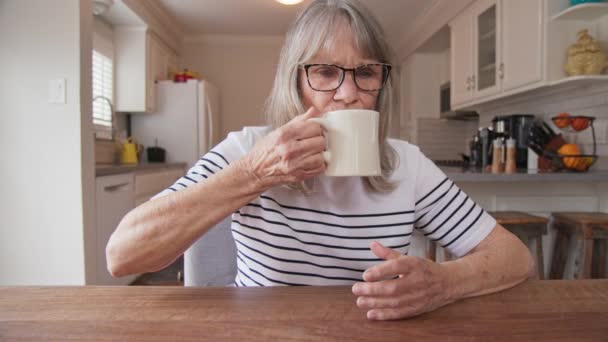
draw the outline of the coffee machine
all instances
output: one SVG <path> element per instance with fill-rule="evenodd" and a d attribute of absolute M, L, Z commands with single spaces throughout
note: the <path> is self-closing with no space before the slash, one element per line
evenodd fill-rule
<path fill-rule="evenodd" d="M 513 115 L 497 116 L 493 118 L 492 123 L 494 134 L 494 139 L 499 138 L 504 139 L 513 138 L 516 142 L 516 168 L 527 168 L 528 148 L 528 136 L 530 128 L 536 116 L 529 114 L 515 114 Z"/>
<path fill-rule="evenodd" d="M 469 166 L 484 169 L 491 163 L 492 157 L 492 142 L 496 139 L 502 139 L 504 144 L 508 138 L 513 138 L 516 142 L 516 168 L 527 168 L 528 146 L 528 136 L 530 128 L 535 118 L 535 115 L 525 114 L 516 114 L 514 115 L 497 116 L 493 118 L 491 127 L 481 127 L 471 140 L 469 145 L 470 153 Z"/>

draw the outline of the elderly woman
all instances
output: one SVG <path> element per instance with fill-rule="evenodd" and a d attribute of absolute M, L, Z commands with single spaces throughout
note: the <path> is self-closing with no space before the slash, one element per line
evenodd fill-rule
<path fill-rule="evenodd" d="M 234 286 L 311 285 L 351 285 L 358 306 L 367 310 L 367 318 L 382 320 L 404 318 L 430 311 L 463 298 L 494 292 L 511 287 L 527 279 L 533 270 L 533 261 L 526 247 L 466 195 L 414 146 L 404 141 L 386 139 L 396 82 L 392 77 L 389 52 L 378 22 L 355 0 L 316 0 L 301 13 L 287 35 L 281 54 L 273 89 L 267 103 L 268 127 L 249 127 L 232 134 L 206 154 L 174 185 L 126 215 L 112 236 L 107 247 L 108 268 L 114 276 L 156 271 L 170 264 L 211 228 L 226 217 L 232 215 L 232 233 L 237 246 L 238 270 Z M 370 177 L 328 177 L 323 174 L 326 167 L 322 154 L 327 144 L 321 127 L 312 118 L 338 109 L 373 109 L 380 113 L 379 137 L 382 175 Z M 415 228 L 459 258 L 440 263 L 408 255 L 411 235 Z"/>

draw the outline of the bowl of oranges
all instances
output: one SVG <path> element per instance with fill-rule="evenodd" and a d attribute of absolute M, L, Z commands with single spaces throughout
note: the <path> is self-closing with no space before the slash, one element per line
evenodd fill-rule
<path fill-rule="evenodd" d="M 566 143 L 559 148 L 556 153 L 552 155 L 553 158 L 559 168 L 569 170 L 581 172 L 585 172 L 595 163 L 597 159 L 597 155 L 593 154 L 582 154 L 580 149 L 578 145 L 570 143 Z"/>
<path fill-rule="evenodd" d="M 595 131 L 593 125 L 595 117 L 578 115 L 571 115 L 568 113 L 561 113 L 551 118 L 554 125 L 565 132 L 578 133 L 584 131 L 588 128 L 591 128 L 591 132 L 593 144 L 593 154 L 582 154 L 579 146 L 572 143 L 566 143 L 561 146 L 555 151 L 547 152 L 546 156 L 552 159 L 555 168 L 581 172 L 587 171 L 596 161 L 598 157 L 595 153 L 596 149 Z"/>

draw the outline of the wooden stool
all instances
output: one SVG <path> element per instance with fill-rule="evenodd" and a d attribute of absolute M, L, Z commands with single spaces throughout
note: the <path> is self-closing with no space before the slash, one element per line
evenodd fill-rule
<path fill-rule="evenodd" d="M 524 212 L 512 211 L 498 211 L 488 213 L 495 218 L 498 224 L 499 224 L 515 235 L 529 248 L 531 243 L 535 244 L 537 271 L 537 275 L 538 279 L 544 279 L 544 266 L 542 240 L 542 236 L 547 234 L 547 225 L 550 220 L 544 217 L 531 215 Z"/>
<path fill-rule="evenodd" d="M 553 225 L 557 232 L 555 246 L 550 275 L 551 279 L 562 279 L 568 256 L 568 252 L 569 242 L 574 234 L 578 241 L 582 242 L 582 247 L 580 252 L 575 259 L 576 270 L 575 275 L 576 279 L 606 278 L 606 252 L 608 236 L 608 214 L 596 212 L 552 212 L 554 219 Z M 582 260 L 582 268 L 578 266 Z"/>

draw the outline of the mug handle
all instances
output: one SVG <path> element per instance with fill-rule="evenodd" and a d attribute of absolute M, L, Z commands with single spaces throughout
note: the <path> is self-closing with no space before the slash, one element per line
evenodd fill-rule
<path fill-rule="evenodd" d="M 307 120 L 318 123 L 322 127 L 324 132 L 327 132 L 328 128 L 328 124 L 326 119 L 322 118 L 311 118 Z M 327 149 L 329 145 L 329 140 L 328 136 L 324 134 L 324 138 L 325 137 L 327 142 L 326 149 L 326 150 L 322 152 L 322 155 L 326 163 L 329 164 L 331 159 L 331 153 Z"/>

